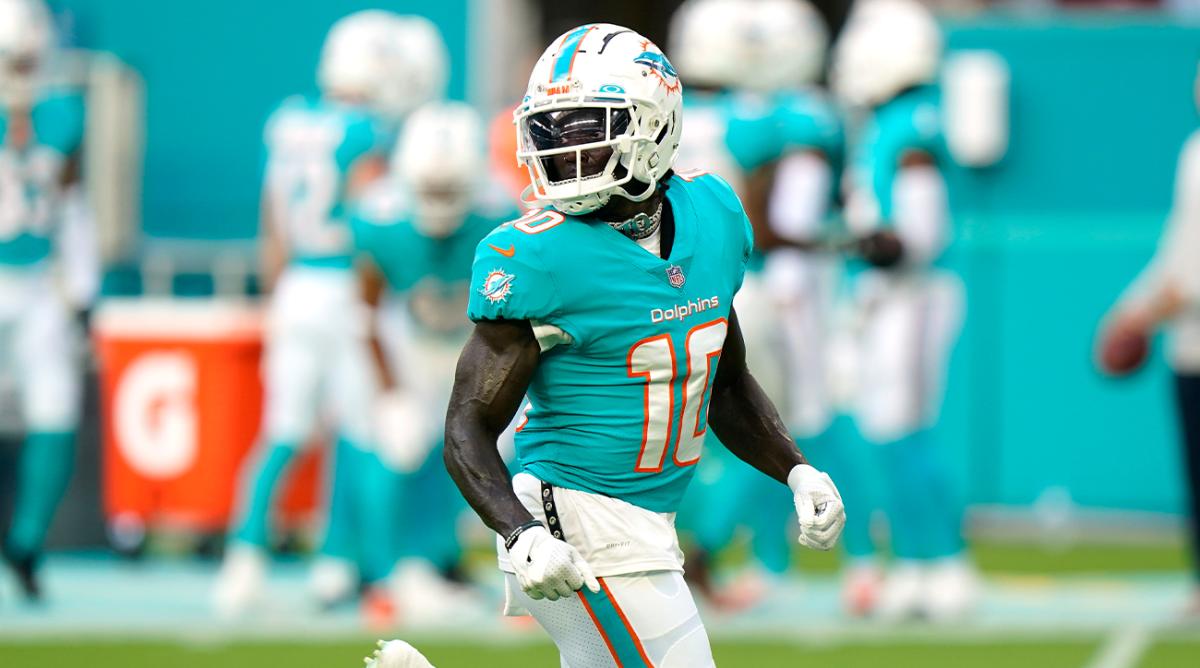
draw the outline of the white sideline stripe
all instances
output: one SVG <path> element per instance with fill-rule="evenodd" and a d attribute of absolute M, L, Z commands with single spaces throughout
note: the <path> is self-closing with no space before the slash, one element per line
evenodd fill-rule
<path fill-rule="evenodd" d="M 1084 668 L 1135 668 L 1143 655 L 1150 645 L 1153 637 L 1148 628 L 1141 626 L 1130 626 L 1113 632 L 1106 639 Z"/>

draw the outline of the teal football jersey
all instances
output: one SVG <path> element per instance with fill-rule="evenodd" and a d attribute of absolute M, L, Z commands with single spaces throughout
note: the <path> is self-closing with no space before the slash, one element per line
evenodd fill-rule
<path fill-rule="evenodd" d="M 390 148 L 389 134 L 379 120 L 362 108 L 326 99 L 295 97 L 285 100 L 269 118 L 264 133 L 266 148 L 265 190 L 292 262 L 303 265 L 349 269 L 352 263 L 353 241 L 349 223 L 349 205 L 346 192 L 350 171 L 358 160 L 367 156 L 382 155 Z"/>
<path fill-rule="evenodd" d="M 722 92 L 694 92 L 683 95 L 685 121 L 681 138 L 680 151 L 675 164 L 680 170 L 699 169 L 719 175 L 737 190 L 743 186 L 747 172 L 769 161 L 772 155 L 778 155 L 776 123 L 771 106 L 758 97 Z"/>
<path fill-rule="evenodd" d="M 913 150 L 930 154 L 939 165 L 950 165 L 949 155 L 943 132 L 940 93 L 936 86 L 925 86 L 907 92 L 877 108 L 862 126 L 852 149 L 849 170 L 849 188 L 854 192 L 871 196 L 881 225 L 890 225 L 893 213 L 893 187 L 905 154 Z"/>
<path fill-rule="evenodd" d="M 669 259 L 660 259 L 597 218 L 564 216 L 552 210 L 539 210 L 499 227 L 480 243 L 474 260 L 468 316 L 473 320 L 510 319 L 559 328 L 570 339 L 544 351 L 527 393 L 530 407 L 515 440 L 521 468 L 554 485 L 615 497 L 656 512 L 674 512 L 699 460 L 707 427 L 708 404 L 715 372 L 725 340 L 732 299 L 741 285 L 753 243 L 752 232 L 739 200 L 728 184 L 714 174 L 674 175 L 666 193 L 675 222 L 675 236 Z"/>
<path fill-rule="evenodd" d="M 429 332 L 450 335 L 464 333 L 469 322 L 463 315 L 468 302 L 473 259 L 479 242 L 498 225 L 513 218 L 518 213 L 514 206 L 490 202 L 477 203 L 466 216 L 461 226 L 448 236 L 440 237 L 428 235 L 413 221 L 407 195 L 393 185 L 389 192 L 367 199 L 357 210 L 352 222 L 356 249 L 371 259 L 381 272 L 392 292 L 406 295 L 412 324 Z"/>
<path fill-rule="evenodd" d="M 39 263 L 51 254 L 56 222 L 55 217 L 64 169 L 70 156 L 78 151 L 83 141 L 84 127 L 84 103 L 82 95 L 75 91 L 63 89 L 48 89 L 41 92 L 28 113 L 28 135 L 22 142 L 16 125 L 24 121 L 15 117 L 12 109 L 0 108 L 0 265 L 27 266 Z"/>

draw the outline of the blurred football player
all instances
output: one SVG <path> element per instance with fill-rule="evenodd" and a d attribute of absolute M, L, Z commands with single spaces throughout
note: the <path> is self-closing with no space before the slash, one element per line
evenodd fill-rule
<path fill-rule="evenodd" d="M 1103 321 L 1100 336 L 1100 362 L 1105 371 L 1114 375 L 1126 375 L 1138 369 L 1147 358 L 1150 339 L 1159 328 L 1166 328 L 1170 336 L 1168 361 L 1174 373 L 1176 400 L 1184 448 L 1185 472 L 1189 489 L 1189 510 L 1196 588 L 1191 606 L 1193 613 L 1200 614 L 1200 265 L 1195 260 L 1200 244 L 1200 131 L 1195 131 L 1184 144 L 1178 159 L 1173 206 L 1155 256 Z M 1194 86 L 1196 101 L 1200 106 L 1200 75 L 1199 71 Z"/>
<path fill-rule="evenodd" d="M 976 593 L 973 571 L 964 557 L 960 504 L 951 489 L 946 464 L 940 459 L 929 433 L 937 420 L 948 357 L 960 330 L 964 297 L 959 279 L 937 265 L 950 240 L 949 201 L 945 175 L 952 167 L 943 137 L 939 90 L 936 84 L 943 41 L 934 17 L 915 0 L 868 0 L 855 8 L 835 48 L 830 79 L 835 92 L 862 120 L 854 130 L 847 174 L 845 219 L 849 229 L 867 241 L 864 254 L 876 264 L 857 275 L 853 286 L 858 313 L 857 376 L 854 413 L 858 433 L 880 453 L 888 488 L 886 505 L 895 564 L 879 594 L 877 611 L 889 619 L 923 613 L 935 618 L 952 618 L 970 608 Z M 899 256 L 884 254 L 878 260 L 871 247 L 899 244 Z"/>
<path fill-rule="evenodd" d="M 688 118 L 681 140 L 679 166 L 708 168 L 722 175 L 741 192 L 755 230 L 756 252 L 736 304 L 747 340 L 748 364 L 782 412 L 795 437 L 808 441 L 823 433 L 832 419 L 824 387 L 825 332 L 834 284 L 834 254 L 804 251 L 826 234 L 825 224 L 835 189 L 834 169 L 841 152 L 841 127 L 832 105 L 811 86 L 822 72 L 827 39 L 824 24 L 814 8 L 801 0 L 692 0 L 681 7 L 672 22 L 672 51 L 688 90 L 684 103 Z M 714 444 L 700 468 L 681 521 L 695 536 L 701 551 L 689 556 L 689 576 L 702 590 L 707 588 L 708 555 L 729 543 L 739 523 L 753 522 L 753 553 L 768 575 L 779 575 L 789 566 L 790 550 L 782 530 L 787 513 L 763 510 L 787 506 L 770 500 L 778 491 L 753 470 Z M 729 608 L 745 606 L 766 590 L 759 573 L 751 573 L 713 599 Z"/>
<path fill-rule="evenodd" d="M 381 317 L 400 315 L 376 324 L 385 334 L 378 347 L 385 385 L 379 403 L 378 441 L 384 465 L 401 476 L 383 474 L 375 486 L 373 502 L 403 509 L 397 535 L 378 533 L 378 540 L 396 540 L 387 553 L 393 562 L 400 556 L 392 582 L 401 614 L 427 620 L 454 612 L 456 605 L 468 600 L 462 589 L 443 580 L 440 573 L 456 567 L 461 553 L 456 538 L 458 514 L 465 508 L 442 464 L 443 423 L 434 417 L 446 414 L 455 361 L 471 330 L 466 314 L 472 260 L 479 241 L 498 225 L 517 214 L 502 185 L 488 183 L 482 120 L 472 108 L 462 103 L 439 102 L 423 106 L 408 117 L 392 161 L 392 177 L 375 185 L 365 196 L 354 221 L 356 248 L 365 256 L 359 261 L 368 303 L 378 307 L 386 301 Z M 368 596 L 368 616 L 379 617 L 389 606 Z M 373 568 L 368 581 L 387 575 L 392 563 Z M 391 596 L 385 588 L 372 596 Z"/>
<path fill-rule="evenodd" d="M 70 479 L 81 398 L 78 334 L 55 280 L 55 263 L 63 264 L 62 232 L 67 193 L 79 182 L 85 106 L 80 90 L 55 84 L 50 62 L 55 39 L 51 16 L 40 0 L 0 0 L 0 363 L 15 377 L 25 435 L 18 467 L 14 514 L 3 544 L 3 556 L 14 571 L 24 597 L 36 600 L 40 594 L 37 571 L 47 530 Z"/>
<path fill-rule="evenodd" d="M 265 129 L 267 156 L 263 189 L 263 267 L 265 287 L 271 291 L 264 373 L 266 397 L 263 447 L 244 469 L 237 525 L 214 593 L 219 612 L 237 613 L 258 598 L 264 578 L 272 501 L 280 479 L 303 446 L 313 438 L 323 409 L 330 409 L 332 434 L 340 443 L 334 467 L 353 472 L 373 444 L 373 402 L 378 382 L 368 354 L 367 329 L 353 265 L 353 240 L 348 220 L 350 203 L 384 173 L 397 117 L 421 100 L 407 77 L 403 19 L 387 12 L 369 9 L 338 20 L 325 39 L 317 77 L 321 95 L 315 98 L 290 97 L 270 116 Z M 369 516 L 353 518 L 365 528 L 385 526 L 390 509 L 376 505 L 357 507 L 344 479 L 335 474 L 324 553 L 345 557 L 346 543 L 356 539 L 363 562 L 377 561 L 361 553 L 383 549 L 371 535 L 350 533 L 349 511 Z M 346 568 L 319 563 L 313 582 L 319 600 L 330 602 L 352 583 Z"/>
<path fill-rule="evenodd" d="M 680 81 L 667 57 L 649 40 L 620 25 L 594 24 L 577 27 L 554 40 L 536 64 L 517 118 L 520 157 L 532 175 L 528 198 L 544 205 L 485 237 L 475 253 L 468 315 L 476 324 L 459 360 L 447 421 L 445 462 L 465 498 L 497 535 L 510 615 L 529 611 L 555 640 L 564 664 L 579 668 L 616 665 L 711 666 L 713 661 L 706 632 L 683 576 L 673 516 L 698 463 L 709 426 L 725 446 L 767 475 L 792 487 L 802 543 L 821 550 L 834 546 L 844 520 L 840 499 L 829 477 L 808 465 L 745 363 L 746 350 L 732 304 L 754 244 L 750 225 L 735 193 L 715 174 L 673 172 L 683 117 Z M 531 405 L 515 441 L 521 472 L 511 478 L 497 448 L 497 439 L 527 396 Z"/>

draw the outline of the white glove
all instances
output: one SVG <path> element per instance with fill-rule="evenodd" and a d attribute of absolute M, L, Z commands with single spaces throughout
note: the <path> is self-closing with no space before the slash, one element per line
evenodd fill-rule
<path fill-rule="evenodd" d="M 434 439 L 431 433 L 427 409 L 414 393 L 402 391 L 390 391 L 377 396 L 375 404 L 375 424 L 381 457 L 388 466 L 397 472 L 413 472 L 423 464 L 432 448 Z"/>
<path fill-rule="evenodd" d="M 536 526 L 521 532 L 512 548 L 508 550 L 511 563 L 518 581 L 524 592 L 536 601 L 545 598 L 552 601 L 567 597 L 584 586 L 594 593 L 600 592 L 600 586 L 590 567 L 575 548 L 564 541 L 554 538 L 544 526 Z"/>
<path fill-rule="evenodd" d="M 799 543 L 809 548 L 823 551 L 831 549 L 836 543 L 842 532 L 845 522 L 845 510 L 839 492 L 827 474 L 823 473 L 808 465 L 797 465 L 789 474 L 787 482 L 794 495 L 794 502 L 798 515 L 800 530 Z"/>

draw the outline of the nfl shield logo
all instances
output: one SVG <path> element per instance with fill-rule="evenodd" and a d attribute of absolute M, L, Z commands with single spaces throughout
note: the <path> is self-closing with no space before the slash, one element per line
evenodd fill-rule
<path fill-rule="evenodd" d="M 686 280 L 681 267 L 677 265 L 670 265 L 666 270 L 666 271 L 670 285 L 675 288 L 682 288 Z"/>

